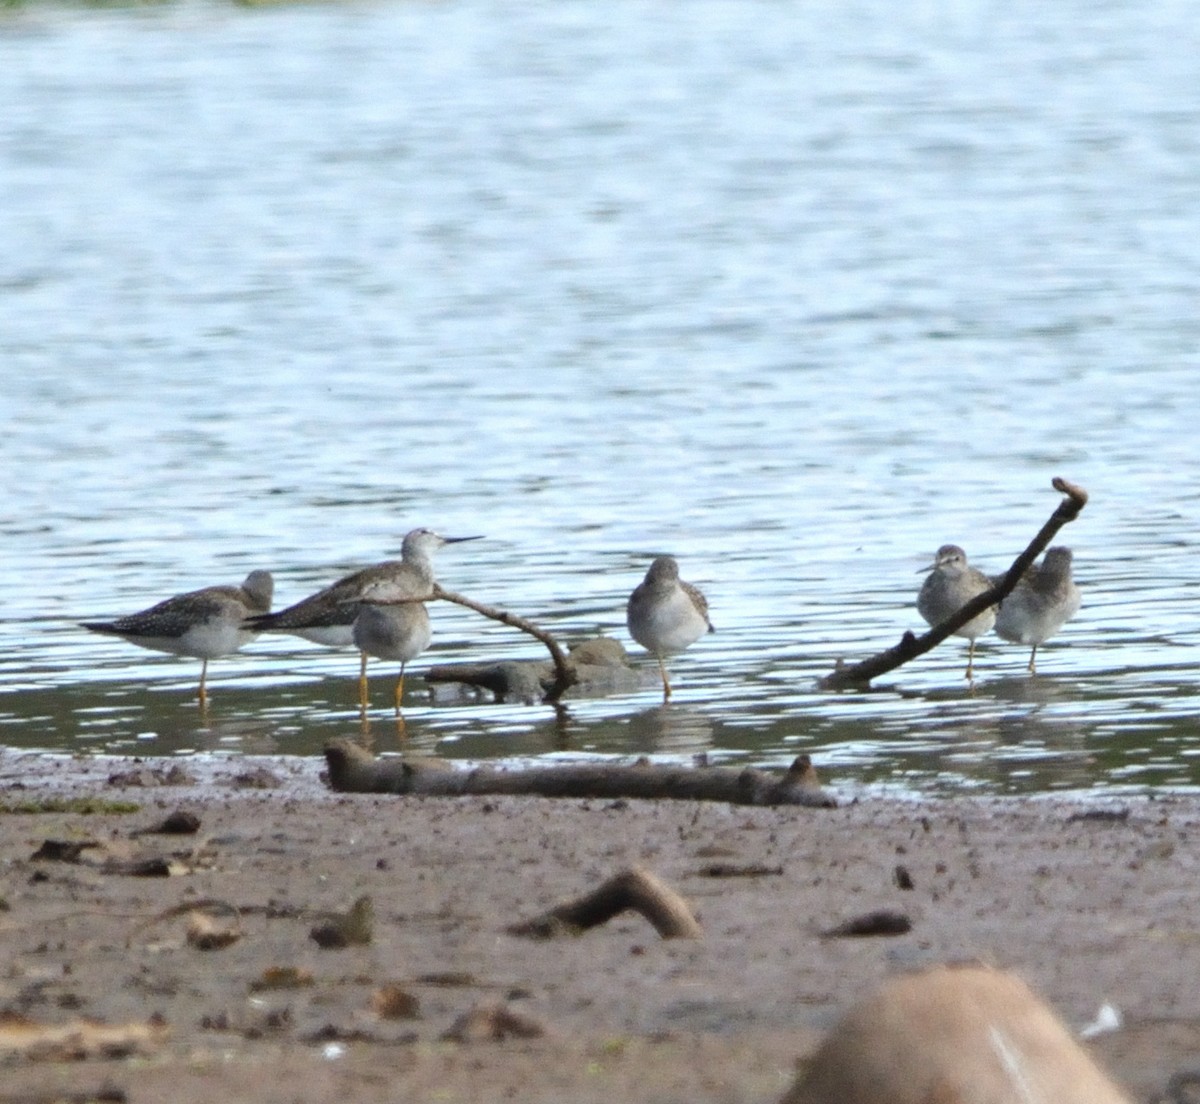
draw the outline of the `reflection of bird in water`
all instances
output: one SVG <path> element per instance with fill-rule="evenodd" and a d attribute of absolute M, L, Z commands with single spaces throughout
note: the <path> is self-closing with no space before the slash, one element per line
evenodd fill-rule
<path fill-rule="evenodd" d="M 82 622 L 83 627 L 98 633 L 118 636 L 139 647 L 202 659 L 202 669 L 198 696 L 202 706 L 207 703 L 206 678 L 208 661 L 235 652 L 258 634 L 258 630 L 244 625 L 249 616 L 269 612 L 273 593 L 273 577 L 268 571 L 251 571 L 241 586 L 213 586 L 172 597 L 142 611 L 106 622 Z"/>
<path fill-rule="evenodd" d="M 694 586 L 680 579 L 677 560 L 670 556 L 660 556 L 653 561 L 643 581 L 633 591 L 627 604 L 627 625 L 633 639 L 657 657 L 664 690 L 664 699 L 671 697 L 671 690 L 665 663 L 665 656 L 683 651 L 705 633 L 715 631 L 708 617 L 708 604 L 702 593 Z"/>
<path fill-rule="evenodd" d="M 1047 551 L 1040 566 L 1031 565 L 1012 592 L 1002 602 L 994 624 L 997 634 L 1007 641 L 1032 646 L 1028 671 L 1036 674 L 1035 658 L 1038 646 L 1051 637 L 1078 612 L 1081 604 L 1080 592 L 1072 577 L 1073 552 L 1065 546 L 1056 546 Z"/>
<path fill-rule="evenodd" d="M 248 623 L 259 631 L 287 632 L 320 644 L 335 647 L 358 646 L 363 655 L 360 670 L 360 702 L 365 710 L 367 690 L 366 673 L 367 655 L 379 654 L 362 645 L 360 635 L 369 645 L 396 652 L 381 658 L 399 658 L 399 637 L 408 637 L 407 651 L 418 641 L 420 618 L 429 624 L 423 601 L 370 607 L 377 610 L 398 610 L 391 633 L 396 642 L 389 647 L 386 640 L 388 632 L 383 626 L 384 615 L 368 615 L 363 628 L 356 630 L 366 594 L 385 604 L 407 598 L 428 598 L 434 585 L 432 557 L 443 545 L 479 538 L 447 538 L 423 527 L 410 531 L 403 540 L 400 560 L 385 561 L 357 571 L 278 613 L 251 618 Z M 412 658 L 428 647 L 428 639 L 407 658 Z M 402 689 L 403 673 L 396 698 Z"/>
<path fill-rule="evenodd" d="M 714 721 L 710 716 L 686 706 L 662 702 L 631 716 L 622 738 L 628 752 L 642 754 L 663 753 L 704 756 L 713 743 L 714 733 Z"/>
<path fill-rule="evenodd" d="M 917 610 L 929 624 L 935 626 L 950 617 L 969 601 L 991 587 L 992 583 L 986 575 L 968 564 L 966 553 L 959 546 L 948 544 L 938 549 L 933 563 L 921 570 L 931 572 L 922 586 L 917 599 Z M 995 622 L 996 613 L 994 608 L 988 608 L 955 631 L 954 635 L 966 637 L 969 641 L 968 661 L 965 678 L 973 679 L 973 657 L 976 638 L 990 630 Z"/>

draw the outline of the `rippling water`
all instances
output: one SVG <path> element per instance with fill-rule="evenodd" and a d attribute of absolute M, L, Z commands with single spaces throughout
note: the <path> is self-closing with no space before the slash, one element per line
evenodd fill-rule
<path fill-rule="evenodd" d="M 623 602 L 653 553 L 671 551 L 709 596 L 717 631 L 674 662 L 677 696 L 664 708 L 655 691 L 575 702 L 568 711 L 428 696 L 413 678 L 406 713 L 410 746 L 470 758 L 599 752 L 694 754 L 775 765 L 808 750 L 838 787 L 948 792 L 1200 786 L 1196 696 L 1200 233 L 1200 26 L 1189 3 L 1018 4 L 532 3 L 504 6 L 448 1 L 241 9 L 207 4 L 105 12 L 34 6 L 0 15 L 0 364 L 3 370 L 0 505 L 0 739 L 10 746 L 153 754 L 199 751 L 317 753 L 328 736 L 357 732 L 355 658 L 280 636 L 211 665 L 208 715 L 193 702 L 199 665 L 86 634 L 75 621 L 134 611 L 169 594 L 271 568 L 285 605 L 355 566 L 391 555 L 415 524 L 489 539 L 444 552 L 440 577 L 455 590 L 517 610 L 565 637 L 624 631 Z M 1053 475 L 1083 484 L 1092 502 L 1059 539 L 1074 546 L 1085 608 L 1024 674 L 1025 650 L 987 637 L 973 690 L 962 681 L 965 646 L 955 639 L 858 695 L 815 691 L 838 657 L 861 659 L 918 627 L 915 572 L 948 540 L 993 572 L 1010 562 L 1054 508 Z M 539 655 L 539 646 L 457 607 L 438 607 L 430 661 Z M 378 747 L 396 746 L 381 676 L 371 723 Z"/>

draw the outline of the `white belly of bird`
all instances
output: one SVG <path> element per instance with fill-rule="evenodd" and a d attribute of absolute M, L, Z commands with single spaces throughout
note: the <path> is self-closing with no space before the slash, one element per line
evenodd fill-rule
<path fill-rule="evenodd" d="M 432 635 L 430 619 L 422 604 L 392 607 L 362 606 L 353 626 L 353 642 L 361 651 L 376 658 L 407 663 L 428 648 Z"/>
<path fill-rule="evenodd" d="M 635 636 L 638 643 L 653 653 L 670 654 L 683 651 L 703 635 L 707 630 L 707 624 L 686 594 L 677 591 L 668 601 L 655 606 Z"/>
<path fill-rule="evenodd" d="M 1011 642 L 1026 645 L 1040 644 L 1055 634 L 1078 611 L 1080 603 L 1078 594 L 1074 593 L 1066 600 L 1057 604 L 1038 596 L 1017 591 L 1002 603 L 997 616 L 995 628 L 998 635 Z"/>
<path fill-rule="evenodd" d="M 215 659 L 237 651 L 243 644 L 254 638 L 257 634 L 243 630 L 237 625 L 221 619 L 191 626 L 179 637 L 126 635 L 129 642 L 148 649 L 202 659 Z"/>
<path fill-rule="evenodd" d="M 352 627 L 349 623 L 344 625 L 312 627 L 308 628 L 287 630 L 292 634 L 326 647 L 341 648 L 352 647 L 354 643 Z"/>

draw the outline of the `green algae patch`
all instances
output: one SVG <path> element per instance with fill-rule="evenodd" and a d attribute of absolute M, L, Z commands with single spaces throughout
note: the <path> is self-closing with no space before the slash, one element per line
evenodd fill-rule
<path fill-rule="evenodd" d="M 50 798 L 34 799 L 12 802 L 0 802 L 0 815 L 5 814 L 17 815 L 26 814 L 60 814 L 65 813 L 85 815 L 123 815 L 140 812 L 140 805 L 135 802 L 111 800 L 93 797 L 81 797 L 77 798 Z"/>

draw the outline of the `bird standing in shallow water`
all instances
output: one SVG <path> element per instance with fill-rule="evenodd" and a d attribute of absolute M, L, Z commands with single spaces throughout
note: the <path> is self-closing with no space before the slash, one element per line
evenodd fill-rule
<path fill-rule="evenodd" d="M 360 707 L 365 715 L 368 700 L 366 669 L 369 656 L 400 662 L 400 672 L 395 689 L 395 712 L 400 714 L 406 664 L 428 648 L 432 638 L 432 627 L 424 599 L 432 592 L 432 579 L 422 591 L 420 584 L 408 585 L 408 580 L 392 578 L 375 581 L 365 589 L 359 601 L 358 612 L 352 627 L 353 639 L 361 654 L 360 677 Z"/>
<path fill-rule="evenodd" d="M 403 539 L 400 560 L 384 561 L 351 574 L 278 613 L 250 618 L 248 624 L 258 631 L 286 632 L 331 647 L 357 646 L 361 653 L 359 688 L 361 705 L 365 713 L 367 698 L 366 663 L 369 654 L 394 659 L 415 645 L 420 638 L 421 618 L 428 627 L 428 614 L 421 601 L 392 605 L 364 605 L 364 596 L 371 596 L 383 603 L 395 603 L 407 598 L 428 598 L 432 593 L 434 578 L 432 557 L 443 545 L 472 540 L 478 537 L 446 538 L 424 527 L 410 531 Z M 425 649 L 429 644 L 427 627 L 425 642 L 402 661 L 402 665 Z M 403 669 L 397 689 L 397 704 L 403 683 Z M 382 623 L 390 618 L 394 622 L 390 630 Z M 367 609 L 374 609 L 376 613 L 362 616 Z M 401 649 L 402 638 L 409 642 Z"/>
<path fill-rule="evenodd" d="M 271 573 L 259 570 L 250 573 L 241 586 L 212 586 L 172 597 L 142 611 L 106 622 L 81 622 L 82 627 L 101 634 L 118 636 L 135 645 L 153 650 L 203 659 L 198 698 L 203 708 L 207 703 L 206 678 L 208 661 L 235 652 L 259 632 L 245 625 L 248 616 L 266 613 L 270 609 L 274 585 Z"/>
<path fill-rule="evenodd" d="M 917 610 L 929 624 L 935 626 L 950 617 L 969 601 L 991 587 L 992 583 L 984 573 L 969 565 L 964 550 L 958 546 L 948 544 L 939 548 L 932 564 L 922 570 L 930 573 L 922 586 L 917 599 Z M 968 661 L 965 676 L 968 680 L 973 680 L 973 657 L 976 638 L 990 630 L 995 623 L 996 613 L 995 608 L 988 608 L 955 631 L 954 635 L 965 636 L 969 641 Z"/>
<path fill-rule="evenodd" d="M 683 651 L 705 633 L 715 631 L 708 617 L 708 604 L 702 593 L 694 586 L 680 579 L 678 562 L 672 556 L 660 556 L 653 561 L 643 581 L 633 591 L 627 603 L 627 625 L 632 638 L 658 658 L 665 700 L 671 696 L 671 690 L 665 663 L 665 656 Z"/>
<path fill-rule="evenodd" d="M 1055 546 L 1047 551 L 1040 566 L 1031 566 L 1011 593 L 1002 601 L 995 623 L 996 634 L 1011 642 L 1032 646 L 1027 670 L 1036 674 L 1035 660 L 1037 648 L 1054 634 L 1079 611 L 1081 603 L 1080 592 L 1072 577 L 1073 552 L 1065 546 Z"/>

